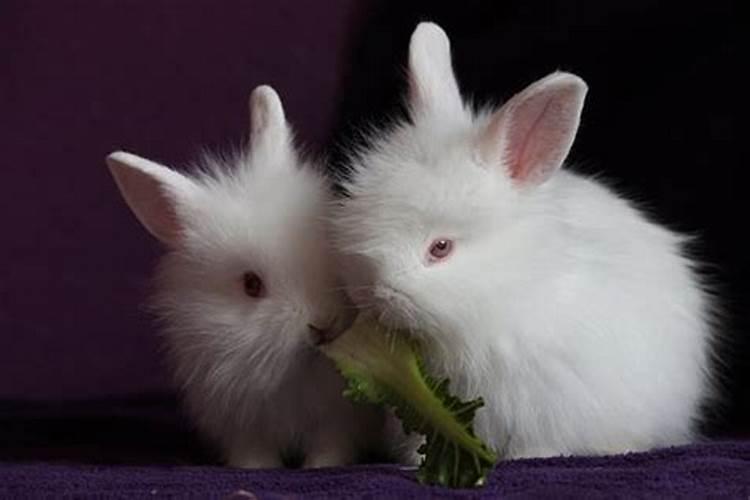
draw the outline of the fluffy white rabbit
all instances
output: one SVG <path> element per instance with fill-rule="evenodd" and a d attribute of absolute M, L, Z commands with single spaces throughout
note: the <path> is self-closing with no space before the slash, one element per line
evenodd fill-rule
<path fill-rule="evenodd" d="M 344 255 L 344 275 L 351 298 L 360 308 L 374 312 L 384 323 L 422 331 L 430 368 L 452 380 L 452 388 L 463 397 L 483 396 L 487 405 L 477 415 L 476 432 L 507 458 L 575 454 L 607 454 L 689 442 L 694 437 L 701 404 L 714 393 L 710 368 L 713 306 L 685 252 L 686 238 L 654 223 L 631 203 L 596 180 L 560 169 L 576 134 L 588 85 L 575 75 L 558 71 L 530 85 L 498 109 L 475 112 L 463 102 L 452 69 L 449 40 L 440 27 L 422 22 L 412 35 L 409 54 L 410 120 L 374 136 L 370 145 L 353 154 L 350 176 L 342 181 L 346 192 L 333 215 L 335 247 Z"/>
<path fill-rule="evenodd" d="M 342 398 L 343 382 L 331 363 L 314 346 L 342 332 L 351 316 L 344 292 L 335 283 L 324 218 L 329 204 L 329 187 L 318 166 L 302 160 L 295 151 L 279 97 L 269 86 L 259 86 L 251 94 L 251 138 L 248 148 L 228 158 L 206 156 L 195 175 L 186 175 L 134 155 L 116 151 L 106 160 L 123 196 L 139 221 L 168 248 L 157 273 L 154 307 L 163 322 L 168 355 L 188 409 L 199 429 L 219 447 L 229 465 L 250 468 L 280 466 L 286 450 L 299 448 L 305 456 L 303 466 L 312 467 L 348 464 L 354 460 L 357 446 L 367 446 L 382 417 L 369 408 L 357 407 Z"/>

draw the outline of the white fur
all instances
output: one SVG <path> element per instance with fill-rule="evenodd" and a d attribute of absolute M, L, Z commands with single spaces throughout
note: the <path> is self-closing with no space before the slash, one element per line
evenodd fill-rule
<path fill-rule="evenodd" d="M 354 155 L 351 179 L 344 184 L 349 196 L 342 199 L 333 216 L 335 245 L 344 257 L 344 277 L 354 303 L 396 326 L 424 330 L 430 368 L 452 380 L 452 388 L 464 397 L 484 396 L 486 407 L 477 414 L 476 432 L 506 457 L 617 453 L 692 441 L 700 405 L 712 392 L 708 371 L 711 307 L 683 249 L 686 239 L 654 223 L 602 183 L 559 169 L 575 134 L 586 87 L 581 79 L 559 72 L 534 84 L 495 113 L 474 113 L 465 107 L 450 82 L 428 80 L 452 75 L 447 37 L 436 25 L 422 23 L 413 34 L 410 61 L 412 123 L 405 123 L 373 140 L 372 145 Z M 456 250 L 443 262 L 430 263 L 426 257 L 430 243 L 437 238 L 453 239 Z"/>
<path fill-rule="evenodd" d="M 294 150 L 279 98 L 271 88 L 263 86 L 254 91 L 251 98 L 252 132 L 250 147 L 228 158 L 208 156 L 200 163 L 200 172 L 190 177 L 127 153 L 110 154 L 107 161 L 123 195 L 141 222 L 170 248 L 159 266 L 154 306 L 163 321 L 168 354 L 188 408 L 200 429 L 222 450 L 229 465 L 245 467 L 269 467 L 281 465 L 281 453 L 299 446 L 306 455 L 304 466 L 326 466 L 352 463 L 356 446 L 367 446 L 382 418 L 368 408 L 356 407 L 342 398 L 343 382 L 329 361 L 316 350 L 308 324 L 340 332 L 348 317 L 344 294 L 334 280 L 325 227 L 325 211 L 328 205 L 328 186 L 314 165 L 301 160 Z M 263 278 L 268 293 L 263 298 L 250 298 L 244 292 L 243 273 L 253 271 Z"/>

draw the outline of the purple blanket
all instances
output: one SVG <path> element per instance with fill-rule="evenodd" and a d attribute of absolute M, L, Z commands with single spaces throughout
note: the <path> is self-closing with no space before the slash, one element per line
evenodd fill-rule
<path fill-rule="evenodd" d="M 750 441 L 725 441 L 714 443 L 603 458 L 582 457 L 511 461 L 499 464 L 485 488 L 477 490 L 449 490 L 425 487 L 417 483 L 412 472 L 392 466 L 363 466 L 339 469 L 279 471 L 246 471 L 214 467 L 180 466 L 154 466 L 150 467 L 31 464 L 0 464 L 0 498 L 84 496 L 109 497 L 249 498 L 414 497 L 552 497 L 556 498 L 669 497 L 711 497 L 750 498 Z"/>

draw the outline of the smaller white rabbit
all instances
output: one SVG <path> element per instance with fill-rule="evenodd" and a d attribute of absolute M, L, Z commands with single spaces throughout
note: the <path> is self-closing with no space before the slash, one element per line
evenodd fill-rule
<path fill-rule="evenodd" d="M 251 140 L 248 148 L 229 158 L 205 157 L 197 174 L 189 176 L 129 153 L 115 152 L 106 160 L 125 200 L 141 223 L 168 248 L 158 269 L 154 307 L 163 322 L 168 354 L 188 409 L 200 430 L 220 448 L 229 465 L 249 468 L 282 466 L 282 455 L 290 449 L 301 449 L 306 467 L 351 464 L 359 446 L 367 447 L 382 423 L 382 415 L 369 408 L 354 405 L 342 397 L 344 383 L 328 359 L 321 355 L 314 345 L 329 340 L 346 327 L 350 314 L 342 290 L 336 285 L 326 235 L 325 213 L 329 202 L 329 186 L 315 165 L 301 160 L 293 147 L 291 134 L 278 95 L 268 86 L 260 86 L 251 93 Z"/>
<path fill-rule="evenodd" d="M 651 221 L 629 202 L 599 182 L 560 168 L 574 140 L 587 89 L 583 79 L 568 73 L 554 73 L 529 86 L 498 109 L 476 113 L 464 104 L 453 74 L 448 37 L 438 26 L 424 22 L 415 29 L 409 50 L 410 120 L 374 138 L 371 145 L 354 154 L 351 179 L 344 184 L 346 193 L 334 215 L 335 245 L 343 256 L 342 273 L 354 303 L 395 326 L 423 332 L 428 363 L 437 375 L 450 377 L 453 389 L 462 397 L 483 396 L 487 405 L 477 413 L 476 432 L 505 457 L 616 453 L 689 442 L 695 437 L 702 404 L 714 394 L 709 362 L 712 339 L 712 304 L 683 248 L 687 239 Z"/>

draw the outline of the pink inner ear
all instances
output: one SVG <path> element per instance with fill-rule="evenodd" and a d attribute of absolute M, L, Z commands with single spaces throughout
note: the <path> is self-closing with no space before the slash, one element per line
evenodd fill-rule
<path fill-rule="evenodd" d="M 482 148 L 485 153 L 493 162 L 499 160 L 508 170 L 511 177 L 525 184 L 538 184 L 545 180 L 560 167 L 568 154 L 573 142 L 577 130 L 586 89 L 585 83 L 577 77 L 565 74 L 559 75 L 555 74 L 532 85 L 509 101 L 492 119 L 482 139 Z M 486 154 L 487 149 L 496 153 Z"/>
<path fill-rule="evenodd" d="M 165 186 L 153 177 L 137 169 L 125 167 L 117 170 L 117 181 L 126 200 L 140 222 L 147 228 L 149 232 L 164 243 L 173 246 L 177 243 L 181 229 L 178 216 L 175 210 L 174 202 L 166 191 Z"/>
<path fill-rule="evenodd" d="M 543 170 L 539 174 L 545 174 L 544 169 L 550 168 L 550 163 L 560 156 L 560 140 L 554 136 L 559 134 L 558 129 L 558 121 L 555 110 L 549 109 L 555 105 L 554 100 L 532 99 L 515 119 L 508 131 L 508 155 L 507 160 L 510 166 L 512 177 L 523 180 L 527 179 L 533 172 L 534 167 Z"/>

